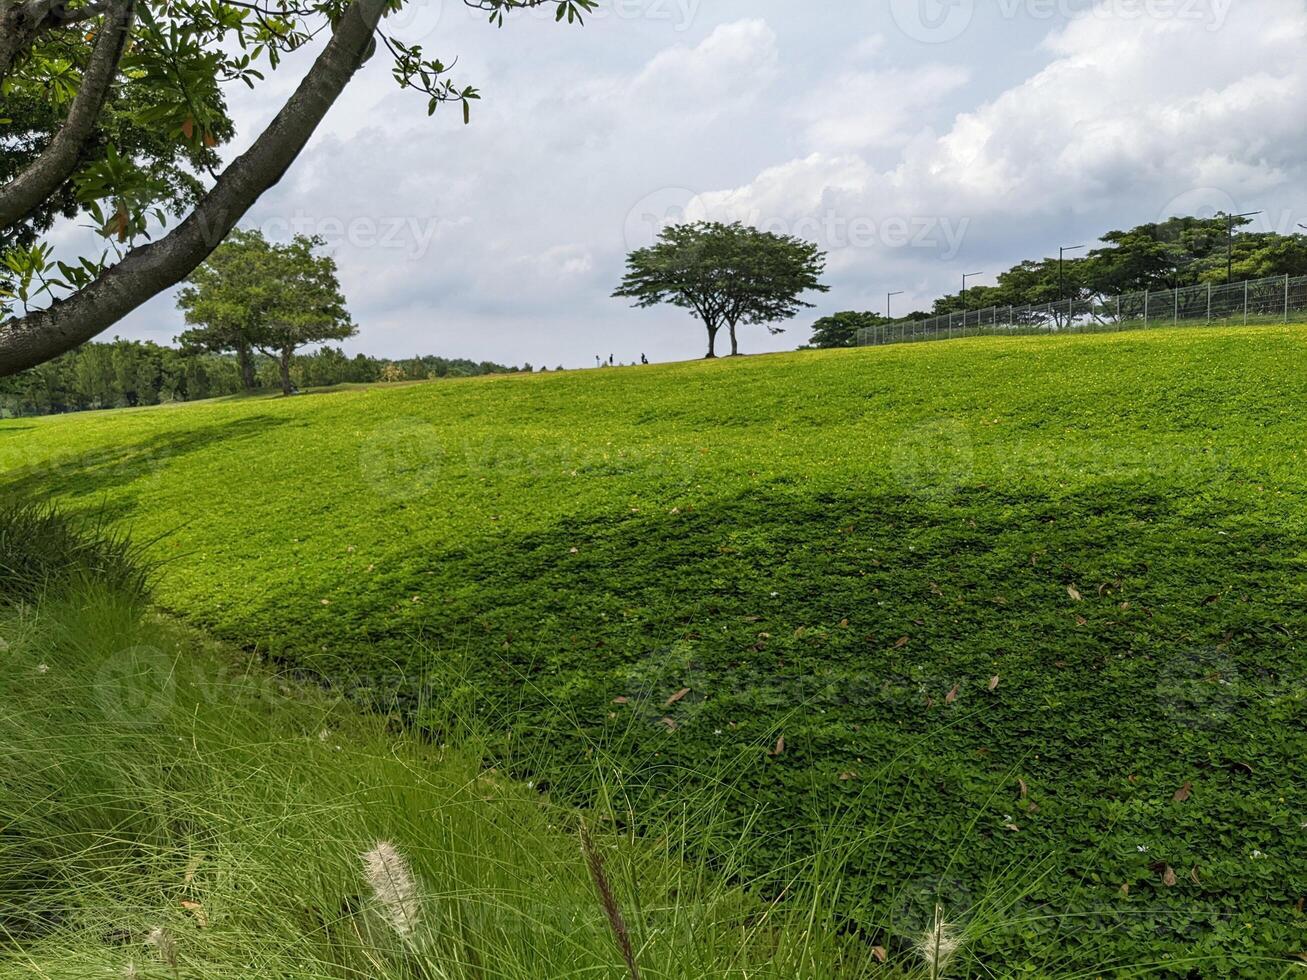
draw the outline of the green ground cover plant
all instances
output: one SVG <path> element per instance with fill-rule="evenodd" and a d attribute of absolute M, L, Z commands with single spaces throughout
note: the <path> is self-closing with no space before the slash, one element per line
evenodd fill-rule
<path fill-rule="evenodd" d="M 1116 975 L 1133 963 L 1169 976 L 1279 976 L 1303 947 L 1307 883 L 1303 629 L 1307 621 L 1307 360 L 1302 326 L 1291 326 L 980 340 L 670 366 L 365 389 L 0 423 L 2 492 L 47 497 L 134 528 L 164 567 L 157 599 L 168 610 L 224 639 L 320 677 L 361 703 L 393 704 L 439 743 L 478 728 L 498 765 L 571 803 L 598 796 L 595 757 L 622 774 L 625 791 L 643 802 L 694 791 L 724 758 L 733 771 L 723 812 L 763 814 L 747 868 L 729 869 L 764 895 L 782 893 L 784 867 L 827 846 L 830 826 L 875 828 L 876 845 L 843 851 L 839 908 L 849 931 L 889 904 L 926 923 L 939 897 L 964 910 L 1019 868 L 1036 876 L 1005 928 L 975 941 L 996 975 Z"/>
<path fill-rule="evenodd" d="M 708 793 L 688 794 L 642 814 L 658 833 L 638 840 L 630 833 L 631 802 L 611 778 L 606 796 L 582 814 L 492 769 L 468 731 L 458 747 L 437 747 L 387 713 L 364 714 L 341 698 L 268 670 L 268 665 L 149 612 L 140 593 L 81 578 L 49 582 L 38 594 L 0 602 L 0 976 L 56 978 L 367 978 L 371 980 L 593 976 L 718 977 L 937 976 L 923 933 L 906 936 L 895 962 L 840 926 L 834 904 L 839 879 L 819 861 L 792 862 L 785 899 L 767 902 L 694 856 L 706 834 L 728 868 L 744 866 L 756 835 L 748 823 L 725 818 Z M 21 536 L 55 543 L 80 536 L 83 556 L 119 554 L 122 543 L 44 509 L 0 514 L 0 546 Z M 938 931 L 951 971 L 975 963 L 967 948 L 983 917 Z"/>

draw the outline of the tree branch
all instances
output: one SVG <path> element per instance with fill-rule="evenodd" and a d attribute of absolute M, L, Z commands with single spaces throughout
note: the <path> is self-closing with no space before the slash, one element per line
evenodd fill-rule
<path fill-rule="evenodd" d="M 134 22 L 135 0 L 116 0 L 102 25 L 79 89 L 64 124 L 39 157 L 0 191 L 0 231 L 7 230 L 27 216 L 64 183 L 75 170 L 82 149 L 95 130 L 97 120 L 113 83 Z"/>
<path fill-rule="evenodd" d="M 233 161 L 188 218 L 162 240 L 136 249 L 76 294 L 49 307 L 0 324 L 0 377 L 8 376 L 41 363 L 86 342 L 159 293 L 177 284 L 201 264 L 267 189 L 277 183 L 292 164 L 363 61 L 387 0 L 354 0 L 342 17 L 334 34 L 288 102 L 245 154 Z"/>

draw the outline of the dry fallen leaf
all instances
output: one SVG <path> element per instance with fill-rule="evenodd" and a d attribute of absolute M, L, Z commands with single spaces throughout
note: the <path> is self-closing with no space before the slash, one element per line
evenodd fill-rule
<path fill-rule="evenodd" d="M 665 717 L 660 721 L 671 731 L 675 731 L 678 726 L 675 720 L 669 717 Z"/>
<path fill-rule="evenodd" d="M 1173 802 L 1185 802 L 1192 796 L 1192 785 L 1191 781 L 1185 781 L 1183 785 L 1173 794 Z"/>
<path fill-rule="evenodd" d="M 1078 626 L 1085 626 L 1088 622 L 1086 618 L 1078 614 L 1075 616 L 1075 620 Z"/>
<path fill-rule="evenodd" d="M 614 698 L 612 703 L 622 705 L 629 703 L 629 698 L 625 696 L 620 696 L 615 698 Z"/>
<path fill-rule="evenodd" d="M 778 738 L 773 749 L 768 754 L 774 757 L 781 755 L 785 749 L 785 743 L 784 736 L 782 735 L 777 737 Z"/>
<path fill-rule="evenodd" d="M 882 946 L 874 946 L 872 950 L 873 955 L 877 961 L 883 964 L 887 962 L 888 956 L 887 950 Z"/>
<path fill-rule="evenodd" d="M 841 773 L 839 777 L 840 781 L 848 781 L 857 778 L 857 773 L 849 771 Z"/>
<path fill-rule="evenodd" d="M 898 639 L 894 645 L 895 649 L 906 647 L 910 641 L 909 636 L 903 636 Z"/>
<path fill-rule="evenodd" d="M 1067 592 L 1071 599 L 1078 602 L 1083 601 L 1083 597 L 1074 584 L 1072 584 L 1067 586 Z"/>
<path fill-rule="evenodd" d="M 1028 786 L 1024 779 L 1018 777 L 1017 781 L 1019 790 L 1019 799 L 1025 799 L 1028 795 Z"/>
<path fill-rule="evenodd" d="M 671 706 L 680 701 L 690 693 L 691 689 L 687 687 L 688 688 L 683 688 L 669 697 L 665 703 L 665 706 Z"/>
<path fill-rule="evenodd" d="M 1178 883 L 1178 879 L 1174 871 L 1169 865 L 1165 865 L 1161 873 L 1161 878 L 1164 885 L 1168 887 L 1175 887 Z"/>
<path fill-rule="evenodd" d="M 988 690 L 992 692 L 992 691 L 996 690 L 1000 682 L 1000 675 L 995 675 L 988 681 Z"/>
<path fill-rule="evenodd" d="M 1123 897 L 1128 897 L 1130 891 L 1130 887 L 1128 883 L 1123 883 L 1120 888 L 1120 892 Z"/>
<path fill-rule="evenodd" d="M 1020 829 L 1018 825 L 1014 823 L 1008 823 L 1004 825 L 1006 830 L 1013 832 L 1019 832 Z"/>
<path fill-rule="evenodd" d="M 1197 885 L 1201 884 L 1199 876 L 1199 869 L 1197 865 L 1192 867 L 1189 877 L 1192 882 Z"/>
<path fill-rule="evenodd" d="M 945 704 L 951 704 L 956 701 L 959 693 L 959 687 L 955 684 L 953 688 L 945 695 Z"/>
<path fill-rule="evenodd" d="M 182 908 L 192 913 L 196 920 L 197 925 L 202 928 L 207 927 L 208 923 L 207 916 L 203 907 L 200 903 L 188 900 L 182 900 L 180 903 Z"/>

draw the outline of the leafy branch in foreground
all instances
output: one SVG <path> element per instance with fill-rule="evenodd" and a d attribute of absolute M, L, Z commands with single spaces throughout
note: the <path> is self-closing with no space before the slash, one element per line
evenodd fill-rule
<path fill-rule="evenodd" d="M 448 77 L 452 66 L 386 30 L 384 20 L 415 0 L 43 0 L 0 0 L 0 91 L 6 107 L 0 137 L 0 314 L 0 378 L 43 363 L 94 337 L 146 301 L 184 279 L 214 250 L 264 192 L 281 179 L 361 65 L 384 47 L 392 59 L 395 82 L 426 97 L 429 113 L 447 101 L 461 104 L 465 121 L 479 92 Z M 247 151 L 221 169 L 220 149 L 236 135 L 223 92 L 236 82 L 254 88 L 292 52 L 327 37 L 297 89 Z M 45 239 L 57 219 L 85 219 L 107 242 L 102 254 L 58 260 Z M 553 5 L 557 20 L 578 23 L 598 0 L 465 0 L 499 26 L 511 10 Z M 181 223 L 156 240 L 170 213 Z"/>

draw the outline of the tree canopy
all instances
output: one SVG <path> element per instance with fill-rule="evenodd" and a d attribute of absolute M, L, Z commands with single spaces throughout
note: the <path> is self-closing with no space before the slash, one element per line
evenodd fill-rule
<path fill-rule="evenodd" d="M 348 339 L 358 331 L 349 316 L 339 284 L 335 259 L 315 253 L 324 243 L 319 239 L 297 236 L 287 245 L 272 244 L 258 231 L 237 231 L 192 275 L 177 301 L 192 329 L 178 337 L 184 350 L 235 353 L 247 389 L 254 387 L 252 351 L 257 350 L 277 360 L 282 393 L 292 394 L 291 360 L 298 348 L 323 341 Z"/>
<path fill-rule="evenodd" d="M 761 231 L 738 223 L 698 222 L 667 227 L 654 245 L 629 254 L 626 274 L 614 297 L 633 299 L 635 307 L 650 307 L 666 303 L 690 310 L 703 324 L 708 335 L 708 358 L 716 356 L 716 336 L 724 325 L 728 329 L 733 356 L 739 354 L 738 327 L 759 324 L 775 334 L 783 331 L 778 325 L 813 305 L 801 298 L 809 291 L 825 292 L 829 288 L 821 282 L 826 256 L 817 246 L 797 238 Z"/>
<path fill-rule="evenodd" d="M 889 318 L 871 312 L 843 311 L 818 319 L 813 325 L 811 338 L 807 347 L 817 349 L 851 348 L 857 346 L 858 331 L 891 322 Z"/>
<path fill-rule="evenodd" d="M 998 276 L 996 285 L 968 287 L 965 297 L 954 293 L 937 300 L 932 313 L 939 315 L 998 306 L 1042 305 L 1067 300 L 1101 300 L 1128 292 L 1163 289 L 1285 275 L 1307 275 L 1307 235 L 1238 232 L 1251 221 L 1220 214 L 1214 218 L 1178 217 L 1103 234 L 1099 246 L 1084 256 L 1066 259 L 1061 265 L 1057 258 L 1026 260 Z M 1229 232 L 1231 220 L 1236 233 L 1231 242 Z"/>
<path fill-rule="evenodd" d="M 264 191 L 279 181 L 363 62 L 383 52 L 399 85 L 421 94 L 430 113 L 443 103 L 459 104 L 466 122 L 479 91 L 454 80 L 448 65 L 386 29 L 385 19 L 415 0 L 170 0 L 0 0 L 0 179 L 0 377 L 54 358 L 100 333 L 155 295 L 181 282 L 220 244 Z M 230 85 L 258 86 L 292 52 L 326 39 L 295 91 L 244 153 L 224 164 L 222 149 L 235 134 L 224 94 Z M 598 0 L 463 0 L 498 25 L 512 9 L 552 7 L 559 21 L 577 22 Z M 59 219 L 78 220 L 100 232 L 104 245 L 90 255 L 59 255 L 47 233 Z"/>

